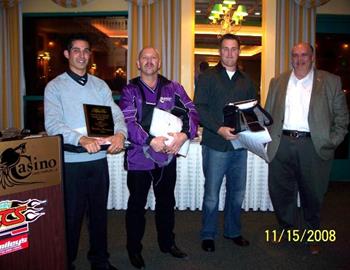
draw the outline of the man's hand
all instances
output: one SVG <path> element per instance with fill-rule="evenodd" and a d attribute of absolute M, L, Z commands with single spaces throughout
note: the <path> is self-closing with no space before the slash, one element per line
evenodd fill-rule
<path fill-rule="evenodd" d="M 167 139 L 167 138 L 163 136 L 158 136 L 160 137 L 156 137 L 151 140 L 150 145 L 155 152 L 165 152 L 165 146 L 166 148 L 165 142 Z"/>
<path fill-rule="evenodd" d="M 101 147 L 100 148 L 101 140 L 100 138 L 95 138 L 84 136 L 82 136 L 79 141 L 80 145 L 86 149 L 88 153 L 95 153 L 99 151 L 100 151 Z"/>
<path fill-rule="evenodd" d="M 173 154 L 176 155 L 179 151 L 181 147 L 188 138 L 186 134 L 182 132 L 178 132 L 176 133 L 168 133 L 173 139 L 171 143 L 167 146 L 165 148 L 165 152 L 169 154 Z"/>
<path fill-rule="evenodd" d="M 227 126 L 223 126 L 218 129 L 217 133 L 221 136 L 226 140 L 234 140 L 238 138 L 240 136 L 237 134 L 233 134 L 234 130 L 234 128 L 226 127 Z"/>
<path fill-rule="evenodd" d="M 114 154 L 121 152 L 124 148 L 124 144 L 125 138 L 123 134 L 121 133 L 116 133 L 116 134 L 105 139 L 111 143 L 107 150 L 107 153 Z"/>

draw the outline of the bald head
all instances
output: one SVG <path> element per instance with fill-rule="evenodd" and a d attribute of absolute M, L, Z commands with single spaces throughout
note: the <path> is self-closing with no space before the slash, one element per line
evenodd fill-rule
<path fill-rule="evenodd" d="M 314 53 L 314 49 L 312 45 L 310 43 L 302 42 L 301 43 L 295 44 L 292 49 L 292 52 L 298 48 L 303 48 L 307 50 L 312 54 Z"/>
<path fill-rule="evenodd" d="M 139 53 L 138 57 L 139 61 L 140 59 L 145 52 L 152 52 L 157 55 L 157 56 L 160 60 L 160 55 L 157 49 L 154 48 L 149 46 L 150 47 L 144 47 Z"/>

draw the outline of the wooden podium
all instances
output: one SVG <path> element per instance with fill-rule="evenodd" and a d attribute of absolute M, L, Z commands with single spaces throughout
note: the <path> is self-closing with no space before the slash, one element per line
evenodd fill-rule
<path fill-rule="evenodd" d="M 66 269 L 65 229 L 63 196 L 62 189 L 63 172 L 62 153 L 62 140 L 59 136 L 37 138 L 0 142 L 0 269 L 23 270 L 62 270 Z"/>

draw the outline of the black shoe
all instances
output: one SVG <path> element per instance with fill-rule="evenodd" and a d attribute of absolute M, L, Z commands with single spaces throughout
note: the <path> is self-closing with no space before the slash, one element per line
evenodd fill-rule
<path fill-rule="evenodd" d="M 102 266 L 104 267 L 98 266 L 99 267 L 95 266 L 93 266 L 92 265 L 91 270 L 118 270 L 117 268 L 112 265 L 108 263 L 108 265 L 106 266 Z"/>
<path fill-rule="evenodd" d="M 214 240 L 210 239 L 206 239 L 202 241 L 202 245 L 201 246 L 204 251 L 210 252 L 214 252 L 215 250 L 215 245 Z"/>
<path fill-rule="evenodd" d="M 181 250 L 174 244 L 169 250 L 160 250 L 165 253 L 170 253 L 173 257 L 178 258 L 186 258 L 189 256 Z"/>
<path fill-rule="evenodd" d="M 139 269 L 141 269 L 145 268 L 145 265 L 143 257 L 142 257 L 141 253 L 132 253 L 128 252 L 130 263 L 135 267 Z"/>
<path fill-rule="evenodd" d="M 109 268 L 106 269 L 110 270 L 118 270 L 116 267 L 110 264 L 109 263 Z"/>
<path fill-rule="evenodd" d="M 248 240 L 247 240 L 241 236 L 237 236 L 239 237 L 232 237 L 234 238 L 229 237 L 225 237 L 225 238 L 230 239 L 237 245 L 242 247 L 246 246 L 250 246 L 248 245 L 250 244 Z"/>

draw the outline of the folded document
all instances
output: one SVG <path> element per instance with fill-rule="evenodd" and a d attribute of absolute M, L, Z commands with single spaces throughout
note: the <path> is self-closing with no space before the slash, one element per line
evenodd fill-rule
<path fill-rule="evenodd" d="M 177 132 L 181 132 L 183 123 L 181 119 L 174 115 L 166 111 L 156 108 L 154 108 L 150 130 L 150 134 L 154 136 L 163 136 L 167 138 L 165 144 L 169 146 L 174 138 L 167 133 Z M 190 140 L 186 140 L 180 149 L 178 154 L 182 156 L 186 156 L 188 152 Z"/>
<path fill-rule="evenodd" d="M 264 127 L 264 130 L 255 132 L 248 130 L 240 132 L 239 135 L 238 139 L 234 140 L 231 140 L 232 146 L 236 149 L 244 148 L 259 156 L 267 162 L 269 161 L 267 154 L 267 143 L 271 141 L 271 138 L 269 133 L 266 127 Z"/>

